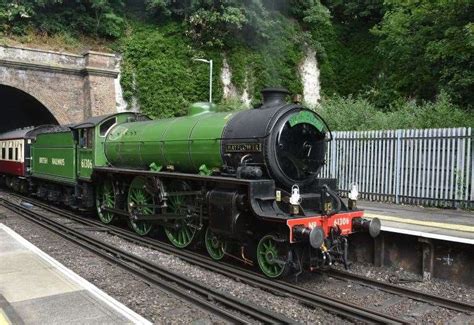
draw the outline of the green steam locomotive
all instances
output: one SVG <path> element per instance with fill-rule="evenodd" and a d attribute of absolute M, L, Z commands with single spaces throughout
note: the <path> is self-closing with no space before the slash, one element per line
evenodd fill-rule
<path fill-rule="evenodd" d="M 326 146 L 332 135 L 325 122 L 319 115 L 299 104 L 286 102 L 287 90 L 277 88 L 262 90 L 263 104 L 252 109 L 230 112 L 217 112 L 215 105 L 208 103 L 196 103 L 190 106 L 189 115 L 176 118 L 152 120 L 140 114 L 128 112 L 90 118 L 82 123 L 66 126 L 46 126 L 12 131 L 0 135 L 0 145 L 17 149 L 1 151 L 0 160 L 0 173 L 5 184 L 18 191 L 32 193 L 40 198 L 79 209 L 95 209 L 102 223 L 108 224 L 124 218 L 135 232 L 143 236 L 154 230 L 164 233 L 172 244 L 180 248 L 203 245 L 212 259 L 219 260 L 227 256 L 249 264 L 257 264 L 265 275 L 275 278 L 308 268 L 313 269 L 338 261 L 347 263 L 348 235 L 364 229 L 376 236 L 380 230 L 380 222 L 376 220 L 369 221 L 363 218 L 363 212 L 354 207 L 348 208 L 336 192 L 336 179 L 319 179 L 318 174 L 325 163 Z"/>

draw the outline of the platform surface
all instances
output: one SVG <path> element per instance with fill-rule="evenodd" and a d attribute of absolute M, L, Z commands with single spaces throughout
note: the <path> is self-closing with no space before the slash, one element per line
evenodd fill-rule
<path fill-rule="evenodd" d="M 0 223 L 0 325 L 9 324 L 150 324 L 150 322 L 120 303 L 43 252 L 6 226 Z"/>
<path fill-rule="evenodd" d="M 402 233 L 416 236 L 469 244 L 474 244 L 474 212 L 463 210 L 427 208 L 416 206 L 389 204 L 376 202 L 358 201 L 358 207 L 365 210 L 365 216 L 369 218 L 377 217 L 381 220 L 382 226 L 382 231 Z"/>

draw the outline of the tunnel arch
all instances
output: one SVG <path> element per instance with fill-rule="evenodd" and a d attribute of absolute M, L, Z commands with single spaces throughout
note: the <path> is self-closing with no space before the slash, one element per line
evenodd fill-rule
<path fill-rule="evenodd" d="M 0 113 L 4 117 L 0 119 L 0 133 L 14 129 L 31 126 L 36 126 L 46 124 L 59 124 L 58 120 L 57 120 L 47 107 L 36 98 L 30 94 L 18 88 L 2 84 L 0 84 Z"/>
<path fill-rule="evenodd" d="M 90 117 L 117 112 L 117 91 L 120 59 L 115 54 L 90 51 L 79 54 L 52 51 L 35 48 L 28 48 L 0 45 L 0 85 L 14 87 L 27 93 L 44 105 L 47 109 L 61 125 L 80 122 Z"/>

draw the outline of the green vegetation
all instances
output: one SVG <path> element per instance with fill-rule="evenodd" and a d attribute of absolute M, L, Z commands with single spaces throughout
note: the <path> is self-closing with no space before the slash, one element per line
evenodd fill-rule
<path fill-rule="evenodd" d="M 435 102 L 423 102 L 419 105 L 413 101 L 402 101 L 392 104 L 387 111 L 380 111 L 375 105 L 365 98 L 342 97 L 338 96 L 324 99 L 318 112 L 326 121 L 331 128 L 335 130 L 381 130 L 396 129 L 457 127 L 474 126 L 474 116 L 465 112 L 454 105 L 445 93 L 442 93 Z"/>
<path fill-rule="evenodd" d="M 407 96 L 419 100 L 431 100 L 443 91 L 447 93 L 457 104 L 473 109 L 474 97 L 473 91 L 474 81 L 474 2 L 470 0 L 409 1 L 405 2 L 391 0 L 385 2 L 389 9 L 385 14 L 382 21 L 373 30 L 374 34 L 379 37 L 377 49 L 385 61 L 384 76 L 380 81 L 386 87 L 393 88 L 403 96 Z"/>
<path fill-rule="evenodd" d="M 184 114 L 188 103 L 207 98 L 208 65 L 191 60 L 197 58 L 213 59 L 216 71 L 220 71 L 225 58 L 232 69 L 232 82 L 241 93 L 245 88 L 257 103 L 260 98 L 259 90 L 266 86 L 284 86 L 294 93 L 302 93 L 302 87 L 297 68 L 309 46 L 316 50 L 321 76 L 323 99 L 320 110 L 333 129 L 385 129 L 389 128 L 473 126 L 474 46 L 474 2 L 467 0 L 452 1 L 348 0 L 144 0 L 93 0 L 85 1 L 47 0 L 0 0 L 0 37 L 29 43 L 36 37 L 49 44 L 63 43 L 65 48 L 81 48 L 85 37 L 99 41 L 91 46 L 103 49 L 103 44 L 123 54 L 123 69 L 122 82 L 125 98 L 130 102 L 137 101 L 143 111 L 153 116 L 162 117 Z M 222 88 L 215 72 L 214 100 L 222 103 Z M 239 103 L 224 103 L 224 109 L 237 108 Z"/>
<path fill-rule="evenodd" d="M 24 34 L 28 28 L 34 28 L 40 33 L 52 34 L 63 33 L 77 36 L 82 33 L 105 37 L 120 37 L 125 27 L 125 20 L 123 16 L 124 4 L 122 0 L 98 0 L 78 1 L 56 0 L 18 0 L 14 1 L 6 0 L 0 0 L 0 32 L 18 34 Z"/>
<path fill-rule="evenodd" d="M 212 54 L 213 59 L 219 59 L 218 53 L 205 52 L 193 48 L 189 39 L 185 37 L 183 28 L 180 24 L 170 23 L 158 29 L 146 24 L 134 23 L 132 27 L 134 31 L 132 35 L 124 38 L 120 44 L 120 49 L 123 54 L 122 77 L 122 84 L 124 91 L 124 98 L 130 103 L 134 97 L 138 100 L 143 112 L 155 117 L 170 117 L 176 115 L 184 115 L 189 104 L 196 101 L 203 100 L 208 97 L 208 83 L 202 81 L 208 80 L 208 65 L 191 60 L 196 57 L 208 57 Z M 215 97 L 218 101 L 221 96 L 217 78 L 215 78 Z M 218 60 L 214 63 L 217 69 L 222 65 Z"/>

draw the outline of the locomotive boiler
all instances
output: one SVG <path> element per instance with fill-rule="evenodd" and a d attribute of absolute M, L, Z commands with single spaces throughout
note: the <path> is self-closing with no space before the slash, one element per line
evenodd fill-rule
<path fill-rule="evenodd" d="M 264 102 L 257 108 L 230 113 L 223 112 L 219 113 L 215 112 L 215 106 L 208 103 L 197 103 L 190 107 L 189 116 L 143 122 L 124 123 L 111 130 L 105 142 L 105 154 L 111 165 L 119 167 L 147 169 L 152 163 L 161 169 L 192 173 L 216 174 L 247 179 L 274 179 L 279 186 L 289 189 L 295 184 L 301 187 L 308 187 L 314 182 L 319 171 L 324 164 L 327 136 L 331 133 L 322 118 L 315 113 L 298 105 L 285 103 L 285 96 L 289 93 L 283 89 L 266 89 L 262 91 Z"/>

